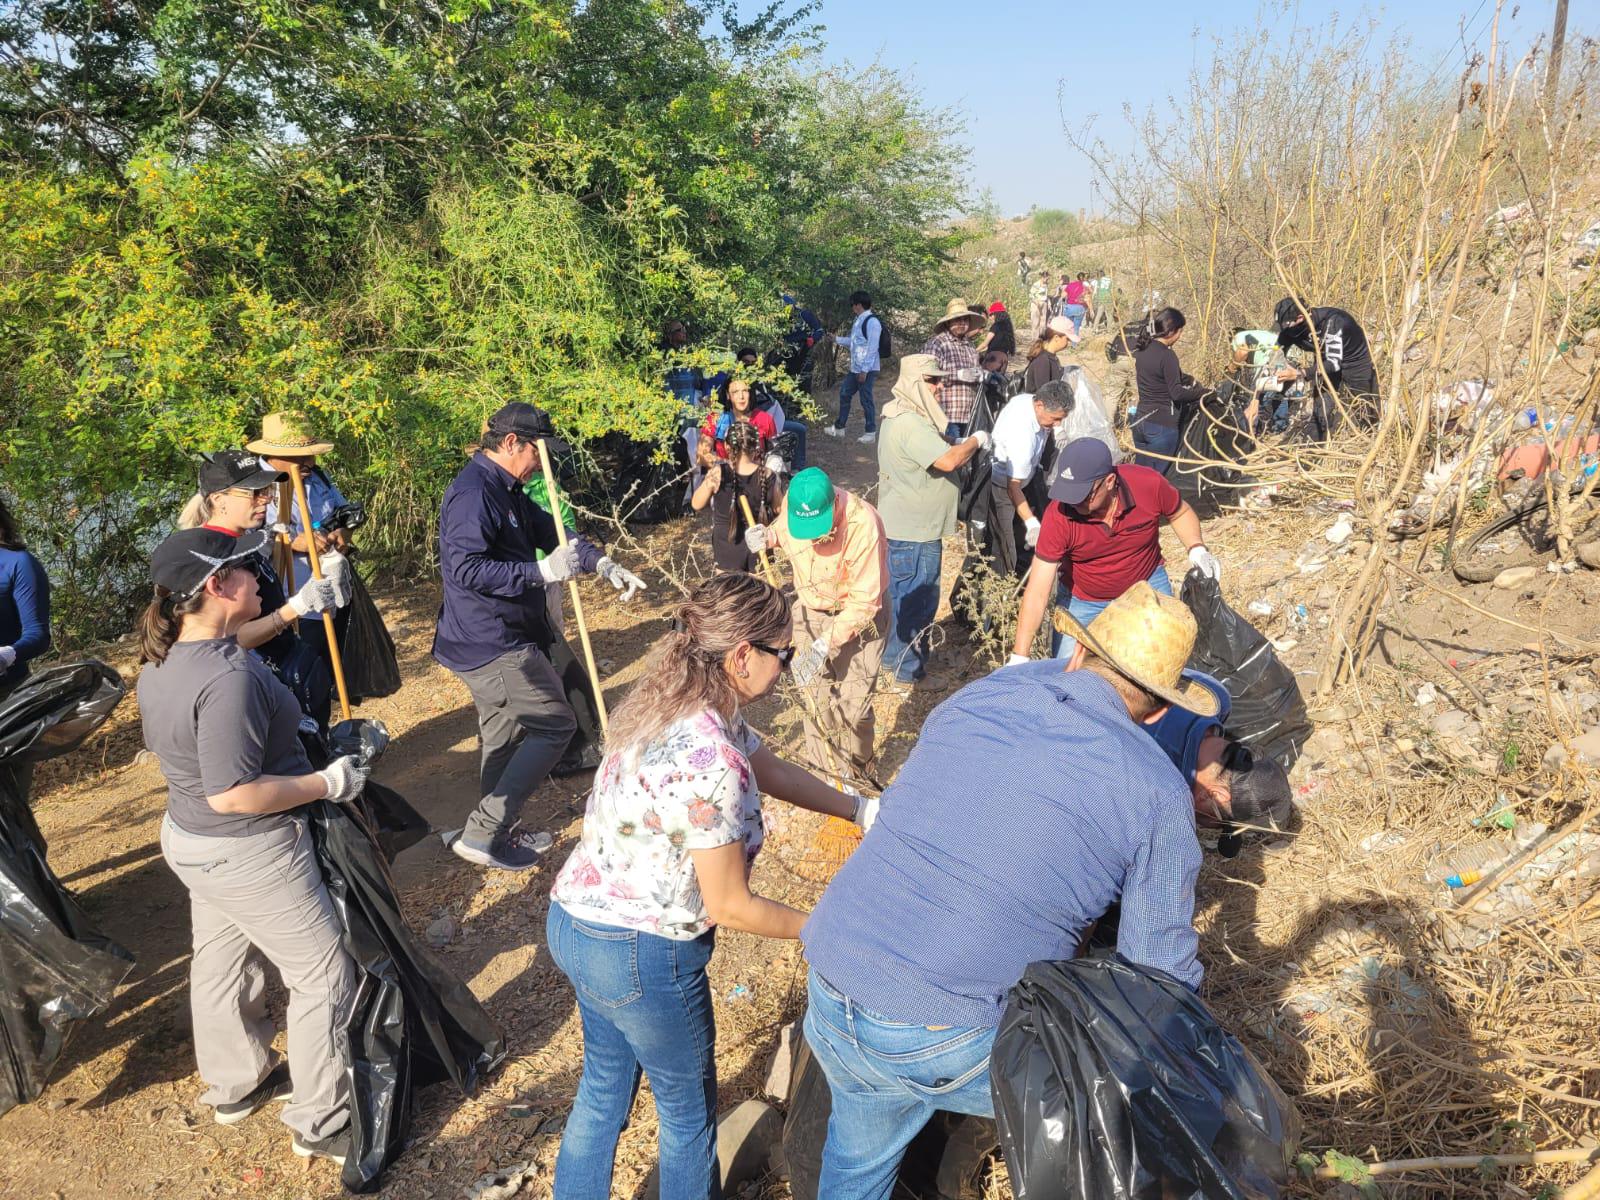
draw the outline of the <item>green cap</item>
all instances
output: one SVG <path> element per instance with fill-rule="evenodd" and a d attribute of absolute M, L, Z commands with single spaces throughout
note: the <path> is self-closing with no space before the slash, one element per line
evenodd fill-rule
<path fill-rule="evenodd" d="M 813 540 L 828 536 L 833 531 L 835 490 L 827 474 L 819 468 L 811 467 L 796 474 L 791 481 L 787 493 L 787 517 L 789 534 L 796 539 Z"/>

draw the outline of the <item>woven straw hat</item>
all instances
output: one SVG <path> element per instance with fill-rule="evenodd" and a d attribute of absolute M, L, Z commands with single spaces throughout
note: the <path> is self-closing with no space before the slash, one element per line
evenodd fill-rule
<path fill-rule="evenodd" d="M 281 457 L 301 457 L 319 455 L 333 451 L 333 443 L 318 440 L 308 432 L 302 419 L 292 413 L 274 412 L 263 417 L 261 437 L 248 443 L 246 449 L 258 454 Z"/>
<path fill-rule="evenodd" d="M 936 331 L 942 330 L 951 322 L 958 319 L 966 319 L 970 322 L 969 333 L 982 329 L 988 324 L 988 316 L 972 309 L 963 298 L 955 298 L 948 302 L 945 314 L 934 326 Z"/>
<path fill-rule="evenodd" d="M 1064 609 L 1057 609 L 1053 621 L 1058 632 L 1073 637 L 1120 674 L 1165 701 L 1202 716 L 1214 716 L 1221 710 L 1217 697 L 1201 683 L 1183 680 L 1183 672 L 1195 641 L 1197 626 L 1194 616 L 1181 600 L 1157 593 L 1148 582 L 1139 581 L 1112 602 L 1085 628 Z"/>

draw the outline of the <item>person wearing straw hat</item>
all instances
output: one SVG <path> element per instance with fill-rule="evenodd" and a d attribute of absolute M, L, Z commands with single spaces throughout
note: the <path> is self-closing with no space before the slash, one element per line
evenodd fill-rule
<path fill-rule="evenodd" d="M 1189 564 L 1212 578 L 1220 578 L 1220 564 L 1204 543 L 1199 518 L 1161 473 L 1140 465 L 1115 465 L 1109 447 L 1098 438 L 1086 437 L 1071 441 L 1061 450 L 1018 614 L 1018 628 L 1009 665 L 1027 660 L 1036 634 L 1052 602 L 1070 611 L 1080 624 L 1088 621 L 1135 582 L 1146 581 L 1157 591 L 1171 596 L 1173 590 L 1160 553 L 1160 525 L 1164 520 L 1187 548 Z M 1073 652 L 1069 638 L 1054 641 L 1054 657 L 1066 658 Z"/>
<path fill-rule="evenodd" d="M 1175 705 L 1204 716 L 1216 713 L 1216 696 L 1181 677 L 1198 629 L 1188 607 L 1140 582 L 1114 601 L 1084 630 L 1072 659 L 1006 667 L 961 689 L 933 711 L 858 848 L 836 875 L 800 932 L 810 969 L 805 1039 L 830 1084 L 832 1107 L 817 1194 L 833 1200 L 888 1200 L 904 1148 L 937 1110 L 993 1116 L 987 1061 L 1008 994 L 1031 962 L 1071 959 L 1093 923 L 1120 900 L 1119 953 L 1197 988 L 1202 976 L 1192 920 L 1200 858 L 1190 787 L 1145 729 Z"/>
<path fill-rule="evenodd" d="M 545 411 L 524 402 L 509 402 L 490 417 L 476 453 L 447 488 L 440 509 L 439 538 L 443 593 L 432 650 L 435 660 L 461 678 L 476 705 L 481 742 L 480 801 L 450 848 L 460 857 L 477 865 L 506 870 L 535 868 L 551 841 L 548 834 L 521 830 L 518 819 L 528 797 L 549 775 L 571 742 L 577 724 L 560 676 L 544 649 L 553 641 L 545 588 L 584 573 L 598 573 L 628 598 L 645 585 L 587 538 L 576 533 L 562 546 L 554 517 L 528 497 L 522 487 L 541 467 L 539 441 L 556 457 L 567 452 Z"/>
<path fill-rule="evenodd" d="M 922 348 L 922 353 L 935 356 L 944 375 L 936 396 L 949 419 L 945 434 L 952 439 L 964 438 L 975 410 L 982 380 L 978 351 L 971 338 L 987 325 L 987 317 L 971 308 L 964 299 L 956 298 L 949 301 L 944 315 L 934 326 L 935 331 Z"/>
<path fill-rule="evenodd" d="M 879 477 L 878 508 L 887 538 L 891 619 L 885 661 L 900 683 L 911 684 L 925 676 L 928 654 L 927 633 L 939 606 L 943 539 L 956 533 L 960 489 L 954 473 L 992 442 L 990 432 L 980 430 L 952 446 L 943 435 L 948 422 L 932 391 L 944 375 L 936 360 L 926 355 L 908 355 L 902 361 L 890 403 L 885 407 L 878 449 Z"/>
<path fill-rule="evenodd" d="M 808 751 L 813 769 L 838 774 L 849 770 L 866 779 L 875 764 L 875 720 L 872 701 L 887 642 L 890 619 L 884 602 L 889 585 L 888 549 L 883 520 L 871 504 L 835 485 L 821 469 L 812 467 L 794 476 L 785 498 L 785 519 L 771 526 L 751 525 L 745 535 L 747 545 L 756 555 L 773 546 L 782 550 L 790 562 L 795 582 L 794 644 L 801 649 L 792 667 L 795 684 L 806 689 L 816 683 L 817 704 L 806 715 Z"/>

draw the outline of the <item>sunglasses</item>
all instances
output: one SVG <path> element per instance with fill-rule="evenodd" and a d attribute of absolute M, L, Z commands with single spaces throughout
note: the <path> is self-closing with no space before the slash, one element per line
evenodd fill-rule
<path fill-rule="evenodd" d="M 758 642 L 751 641 L 750 646 L 777 659 L 782 669 L 789 669 L 796 653 L 796 647 L 792 645 L 780 649 Z"/>
<path fill-rule="evenodd" d="M 249 489 L 236 487 L 226 489 L 227 494 L 247 496 L 253 499 L 258 499 L 264 497 L 270 497 L 272 490 L 271 486 L 263 488 Z"/>

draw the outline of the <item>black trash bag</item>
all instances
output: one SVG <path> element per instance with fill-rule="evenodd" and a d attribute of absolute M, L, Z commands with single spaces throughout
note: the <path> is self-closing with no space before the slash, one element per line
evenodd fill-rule
<path fill-rule="evenodd" d="M 342 1173 L 343 1185 L 352 1192 L 370 1192 L 379 1187 L 383 1171 L 404 1149 L 411 1121 L 415 1088 L 447 1079 L 469 1097 L 484 1077 L 502 1063 L 506 1054 L 505 1034 L 463 982 L 418 939 L 405 923 L 379 840 L 373 809 L 411 825 L 395 805 L 416 816 L 394 792 L 369 783 L 357 805 L 339 805 L 323 800 L 310 807 L 310 823 L 322 873 L 345 933 L 342 941 L 359 968 L 358 989 L 347 1026 L 339 1035 L 351 1092 L 351 1145 Z"/>
<path fill-rule="evenodd" d="M 61 1052 L 72 1021 L 89 1018 L 110 1003 L 116 989 L 135 964 L 131 953 L 93 929 L 79 905 L 46 864 L 46 845 L 29 806 L 26 766 L 73 750 L 107 719 L 126 690 L 118 674 L 102 663 L 91 661 L 48 668 L 31 676 L 0 703 L 0 1113 L 39 1097 Z"/>
<path fill-rule="evenodd" d="M 1227 380 L 1192 406 L 1187 406 L 1177 456 L 1186 461 L 1175 464 L 1169 477 L 1183 498 L 1203 520 L 1215 517 L 1225 508 L 1234 507 L 1252 482 L 1243 469 L 1243 461 L 1255 444 L 1245 425 L 1244 412 L 1250 398 L 1233 380 Z"/>
<path fill-rule="evenodd" d="M 981 1200 L 988 1164 L 1000 1149 L 995 1122 L 985 1118 L 940 1111 L 909 1144 L 899 1172 L 896 1196 L 912 1196 L 920 1200 Z M 828 1122 L 831 1112 L 831 1094 L 826 1076 L 810 1051 L 798 1022 L 793 1036 L 793 1062 L 782 1144 L 789 1176 L 790 1195 L 796 1200 L 818 1200 L 818 1185 Z"/>
<path fill-rule="evenodd" d="M 1231 702 L 1231 712 L 1224 730 L 1226 736 L 1247 746 L 1254 754 L 1271 758 L 1286 770 L 1292 767 L 1312 729 L 1305 703 L 1292 671 L 1278 658 L 1269 641 L 1222 600 L 1219 582 L 1192 568 L 1181 586 L 1181 597 L 1195 617 L 1199 628 L 1188 666 L 1213 676 L 1227 688 Z"/>
<path fill-rule="evenodd" d="M 1290 1177 L 1301 1125 L 1293 1107 L 1245 1048 L 1222 1028 L 1194 992 L 1165 973 L 1114 957 L 1033 963 L 1012 991 L 994 1043 L 989 1066 L 999 1134 L 1015 1198 L 1024 1200 L 1275 1200 Z"/>
<path fill-rule="evenodd" d="M 369 699 L 388 697 L 399 690 L 401 679 L 394 642 L 360 574 L 352 564 L 349 572 L 352 588 L 348 623 L 340 648 L 347 689 L 353 704 Z"/>

